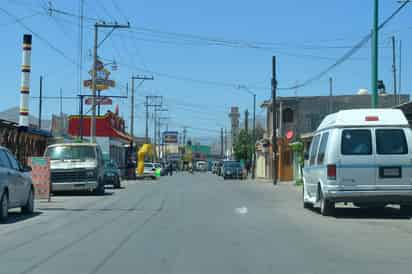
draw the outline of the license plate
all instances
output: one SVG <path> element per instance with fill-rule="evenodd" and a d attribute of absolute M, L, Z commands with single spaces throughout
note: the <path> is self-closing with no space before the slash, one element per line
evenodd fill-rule
<path fill-rule="evenodd" d="M 379 172 L 380 178 L 401 178 L 402 176 L 402 171 L 401 167 L 380 167 Z"/>

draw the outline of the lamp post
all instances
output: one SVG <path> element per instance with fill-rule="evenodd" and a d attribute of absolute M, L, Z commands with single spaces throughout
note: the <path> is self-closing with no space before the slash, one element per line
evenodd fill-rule
<path fill-rule="evenodd" d="M 250 90 L 247 86 L 243 85 L 238 85 L 237 89 L 241 89 L 252 95 L 253 99 L 253 126 L 252 137 L 253 145 L 253 149 L 252 172 L 252 179 L 256 178 L 255 177 L 255 171 L 256 153 L 255 149 L 256 139 L 256 94 Z"/>

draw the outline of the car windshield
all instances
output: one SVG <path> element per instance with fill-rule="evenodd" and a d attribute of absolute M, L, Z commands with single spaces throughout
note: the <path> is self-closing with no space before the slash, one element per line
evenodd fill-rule
<path fill-rule="evenodd" d="M 227 161 L 229 162 L 224 162 L 224 167 L 229 167 L 236 168 L 241 167 L 240 162 L 234 161 Z"/>
<path fill-rule="evenodd" d="M 47 149 L 46 156 L 53 160 L 92 160 L 96 159 L 95 148 L 92 146 L 57 146 L 55 147 L 51 147 Z"/>
<path fill-rule="evenodd" d="M 144 167 L 145 168 L 152 168 L 155 166 L 152 164 L 146 164 L 145 162 Z"/>

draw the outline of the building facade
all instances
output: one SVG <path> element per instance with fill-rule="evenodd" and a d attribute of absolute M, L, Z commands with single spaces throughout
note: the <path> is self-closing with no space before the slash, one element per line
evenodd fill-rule
<path fill-rule="evenodd" d="M 278 97 L 276 104 L 276 115 L 277 119 L 276 124 L 276 134 L 278 142 L 278 153 L 277 157 L 278 163 L 278 179 L 287 181 L 293 177 L 293 169 L 293 161 L 292 152 L 287 144 L 297 140 L 307 140 L 307 146 L 312 132 L 316 130 L 320 123 L 326 115 L 342 110 L 349 109 L 353 109 L 370 108 L 371 102 L 371 95 L 365 94 L 361 95 L 314 96 L 294 97 Z M 258 141 L 257 148 L 257 155 L 256 172 L 257 176 L 264 173 L 264 178 L 273 178 L 274 164 L 271 141 L 273 136 L 272 121 L 273 114 L 270 100 L 267 100 L 260 107 L 266 109 L 266 132 L 264 138 Z M 391 108 L 397 105 L 397 100 L 401 105 L 409 101 L 409 95 L 399 95 L 397 99 L 394 95 L 379 95 L 379 108 Z M 258 149 L 263 146 L 267 149 Z M 264 164 L 265 168 L 260 167 Z"/>

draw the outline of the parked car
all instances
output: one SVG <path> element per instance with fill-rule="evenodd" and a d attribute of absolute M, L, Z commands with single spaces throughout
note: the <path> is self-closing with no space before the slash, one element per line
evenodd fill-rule
<path fill-rule="evenodd" d="M 223 161 L 222 171 L 222 175 L 225 180 L 230 178 L 237 179 L 243 179 L 244 177 L 244 171 L 239 161 L 231 160 L 227 160 Z"/>
<path fill-rule="evenodd" d="M 106 160 L 104 167 L 104 179 L 105 185 L 113 185 L 114 188 L 121 188 L 121 181 L 120 174 L 120 170 L 117 165 L 115 161 L 111 160 L 107 161 Z"/>
<path fill-rule="evenodd" d="M 405 117 L 401 110 L 389 109 L 363 109 L 359 110 L 345 110 L 326 116 L 314 134 L 308 155 L 305 155 L 306 162 L 303 174 L 304 187 L 303 192 L 303 207 L 310 208 L 319 201 L 322 215 L 332 215 L 336 202 L 352 202 L 355 206 L 364 207 L 382 208 L 389 204 L 399 204 L 404 212 L 412 213 L 412 168 L 411 164 L 412 154 L 412 132 Z"/>
<path fill-rule="evenodd" d="M 8 210 L 14 208 L 21 208 L 22 213 L 34 213 L 34 189 L 30 175 L 31 167 L 22 167 L 11 153 L 5 148 L 0 146 L 0 221 L 5 221 L 8 216 Z"/>
<path fill-rule="evenodd" d="M 48 146 L 45 152 L 45 156 L 50 157 L 51 163 L 51 189 L 52 193 L 70 191 L 87 191 L 94 192 L 97 194 L 103 194 L 105 190 L 104 187 L 105 183 L 104 178 L 104 163 L 100 146 L 96 144 L 86 143 L 65 143 Z"/>

